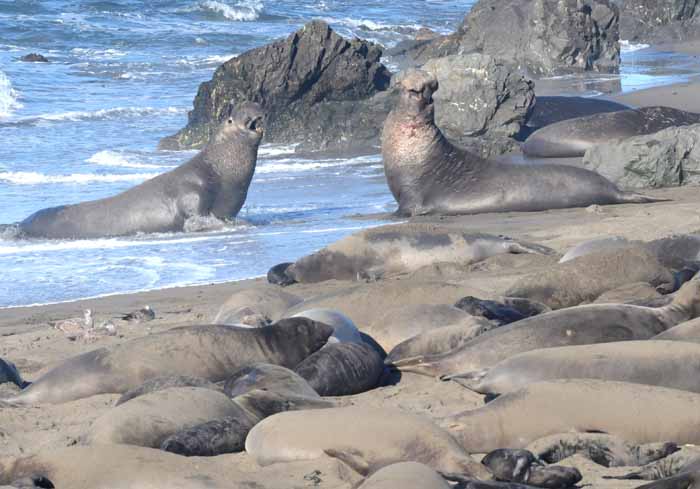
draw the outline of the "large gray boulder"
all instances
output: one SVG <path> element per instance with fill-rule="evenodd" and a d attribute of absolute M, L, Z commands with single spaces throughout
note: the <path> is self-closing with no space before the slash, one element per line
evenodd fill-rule
<path fill-rule="evenodd" d="M 432 40 L 402 44 L 388 53 L 398 58 L 407 57 L 419 65 L 434 57 L 460 53 L 477 52 L 489 54 L 520 66 L 534 76 L 565 72 L 586 71 L 617 72 L 620 64 L 619 29 L 619 9 L 611 0 L 480 0 L 471 10 L 455 33 Z"/>
<path fill-rule="evenodd" d="M 387 89 L 390 83 L 391 73 L 380 63 L 381 49 L 372 43 L 357 39 L 349 41 L 338 35 L 325 22 L 313 21 L 285 39 L 249 51 L 226 62 L 215 71 L 212 80 L 202 83 L 194 100 L 194 109 L 189 113 L 187 126 L 176 134 L 161 141 L 162 148 L 194 148 L 203 146 L 207 142 L 228 104 L 249 100 L 261 104 L 268 114 L 265 141 L 271 143 L 300 142 L 307 149 L 347 148 L 375 142 L 381 129 L 383 114 L 392 104 L 389 96 L 385 93 L 376 101 L 370 100 L 375 95 Z"/>
<path fill-rule="evenodd" d="M 586 167 L 599 173 L 624 188 L 641 188 L 675 186 L 700 183 L 700 124 L 668 128 L 653 134 L 638 136 L 623 140 L 598 145 L 588 150 L 584 156 L 583 163 Z"/>
<path fill-rule="evenodd" d="M 621 15 L 620 26 L 621 38 L 633 41 L 665 42 L 700 38 L 700 0 L 618 0 Z"/>
<path fill-rule="evenodd" d="M 470 138 L 487 135 L 491 139 L 512 138 L 520 132 L 534 104 L 535 99 L 534 84 L 511 67 L 491 56 L 477 53 L 465 55 L 454 55 L 431 60 L 422 67 L 438 79 L 439 88 L 434 97 L 435 101 L 436 122 L 446 136 L 458 144 L 470 146 Z"/>

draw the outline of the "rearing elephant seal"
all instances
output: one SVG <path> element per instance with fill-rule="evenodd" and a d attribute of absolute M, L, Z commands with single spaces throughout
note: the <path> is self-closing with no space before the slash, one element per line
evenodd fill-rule
<path fill-rule="evenodd" d="M 426 72 L 419 70 L 408 70 L 399 83 L 400 97 L 398 105 L 389 115 L 384 126 L 382 138 L 382 150 L 385 172 L 390 189 L 399 205 L 398 215 L 445 214 L 470 214 L 490 212 L 537 211 L 558 208 L 583 207 L 594 204 L 645 203 L 655 200 L 636 193 L 622 192 L 611 182 L 594 172 L 565 165 L 518 165 L 489 161 L 452 145 L 435 124 L 432 94 L 438 89 L 438 81 Z"/>
<path fill-rule="evenodd" d="M 144 233 L 182 231 L 188 219 L 199 217 L 214 217 L 220 220 L 227 220 L 236 216 L 244 204 L 256 165 L 257 152 L 263 133 L 263 111 L 256 103 L 246 103 L 235 109 L 231 108 L 228 116 L 208 145 L 188 162 L 171 171 L 158 176 L 115 196 L 98 200 L 40 210 L 17 225 L 21 237 L 40 237 L 54 239 L 83 239 Z"/>

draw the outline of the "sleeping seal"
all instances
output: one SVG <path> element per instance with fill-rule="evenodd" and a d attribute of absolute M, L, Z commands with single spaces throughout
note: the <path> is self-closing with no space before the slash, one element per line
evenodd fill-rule
<path fill-rule="evenodd" d="M 518 165 L 486 160 L 451 144 L 435 124 L 432 94 L 439 88 L 437 80 L 424 71 L 412 69 L 406 71 L 399 83 L 400 101 L 385 121 L 382 137 L 382 152 L 385 172 L 390 189 L 399 205 L 397 214 L 404 216 L 428 214 L 470 214 L 490 212 L 535 211 L 559 208 L 584 207 L 594 204 L 646 203 L 656 200 L 642 195 L 620 191 L 613 183 L 596 173 L 576 167 L 561 165 Z"/>
<path fill-rule="evenodd" d="M 596 114 L 558 122 L 535 131 L 523 144 L 522 149 L 527 156 L 538 157 L 572 157 L 583 156 L 587 150 L 598 144 L 640 135 L 651 134 L 673 126 L 682 126 L 700 123 L 700 114 L 688 112 L 668 107 L 655 106 Z"/>
<path fill-rule="evenodd" d="M 282 319 L 272 326 L 256 329 L 248 329 L 219 325 L 181 327 L 135 339 L 111 348 L 103 348 L 82 354 L 67 360 L 48 372 L 16 396 L 5 401 L 14 404 L 60 403 L 104 393 L 122 393 L 139 386 L 149 379 L 167 375 L 180 375 L 197 377 L 214 382 L 223 380 L 236 369 L 249 364 L 263 362 L 272 363 L 293 368 L 309 355 L 322 347 L 332 333 L 332 327 L 303 318 Z"/>
<path fill-rule="evenodd" d="M 40 210 L 18 224 L 20 237 L 39 237 L 53 239 L 85 239 L 146 233 L 183 231 L 189 219 L 201 217 L 212 217 L 224 221 L 234 218 L 244 204 L 256 164 L 258 147 L 263 134 L 263 113 L 261 107 L 253 103 L 245 103 L 235 109 L 231 107 L 228 115 L 216 134 L 202 151 L 186 163 L 171 171 L 158 176 L 115 196 L 98 200 Z"/>
<path fill-rule="evenodd" d="M 677 324 L 700 315 L 700 281 L 691 281 L 684 285 L 669 306 L 654 308 L 624 304 L 596 304 L 562 309 L 525 319 L 487 332 L 475 338 L 460 348 L 442 355 L 436 355 L 398 361 L 393 365 L 401 370 L 433 375 L 449 375 L 475 371 L 489 367 L 520 353 L 545 348 L 648 339 Z"/>
<path fill-rule="evenodd" d="M 545 247 L 521 242 L 508 237 L 466 232 L 460 229 L 432 223 L 404 223 L 406 224 L 388 225 L 359 231 L 312 254 L 301 258 L 287 268 L 285 272 L 294 282 L 311 283 L 329 280 L 374 280 L 414 271 L 437 262 L 447 262 L 465 265 L 497 255 L 511 253 L 534 253 L 547 254 L 553 251 Z"/>
<path fill-rule="evenodd" d="M 503 447 L 522 448 L 545 436 L 570 431 L 591 432 L 605 432 L 637 444 L 672 440 L 679 444 L 700 444 L 700 394 L 661 387 L 612 381 L 586 379 L 540 382 L 501 396 L 480 408 L 459 413 L 442 419 L 440 424 L 450 432 L 469 453 L 483 453 Z"/>
<path fill-rule="evenodd" d="M 700 343 L 700 317 L 692 320 L 679 324 L 656 336 L 651 339 L 658 340 L 663 340 L 687 342 Z"/>

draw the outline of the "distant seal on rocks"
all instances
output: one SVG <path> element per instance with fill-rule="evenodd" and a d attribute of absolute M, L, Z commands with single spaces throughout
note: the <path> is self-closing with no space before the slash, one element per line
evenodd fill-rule
<path fill-rule="evenodd" d="M 212 217 L 224 221 L 234 218 L 244 204 L 256 164 L 258 147 L 262 138 L 264 113 L 259 105 L 252 103 L 245 103 L 235 109 L 231 107 L 228 115 L 216 134 L 202 151 L 186 163 L 171 171 L 158 176 L 113 197 L 71 205 L 40 210 L 19 223 L 19 237 L 37 237 L 53 239 L 84 239 L 145 233 L 183 231 L 189 218 Z"/>
<path fill-rule="evenodd" d="M 663 340 L 687 342 L 700 343 L 700 317 L 677 325 L 652 338 L 654 340 Z"/>
<path fill-rule="evenodd" d="M 329 280 L 374 280 L 413 271 L 436 262 L 447 262 L 463 264 L 477 262 L 496 255 L 510 253 L 551 253 L 550 248 L 521 242 L 508 237 L 466 232 L 457 228 L 431 223 L 406 223 L 377 227 L 357 232 L 310 255 L 301 258 L 287 268 L 285 273 L 296 282 L 311 283 Z"/>
<path fill-rule="evenodd" d="M 207 380 L 195 377 L 185 376 L 163 376 L 150 379 L 145 382 L 140 386 L 125 392 L 118 400 L 114 406 L 117 406 L 132 399 L 148 393 L 173 387 L 197 387 L 206 388 L 222 392 L 222 388 L 216 384 Z"/>
<path fill-rule="evenodd" d="M 251 430 L 245 444 L 246 451 L 262 466 L 280 462 L 291 462 L 297 460 L 315 460 L 325 455 L 341 460 L 361 475 L 368 475 L 386 466 L 399 462 L 410 461 L 423 463 L 448 478 L 457 480 L 472 479 L 490 479 L 491 475 L 485 467 L 473 460 L 451 436 L 432 422 L 429 418 L 406 413 L 396 409 L 376 409 L 356 407 L 337 408 L 279 413 L 264 420 Z"/>
<path fill-rule="evenodd" d="M 539 157 L 570 157 L 583 156 L 588 149 L 598 144 L 640 135 L 651 134 L 673 126 L 682 126 L 700 123 L 700 114 L 688 112 L 668 107 L 654 106 L 591 115 L 554 123 L 538 130 L 528 137 L 522 147 L 523 152 L 528 156 Z"/>
<path fill-rule="evenodd" d="M 638 444 L 671 440 L 679 444 L 698 444 L 700 440 L 700 394 L 661 387 L 619 382 L 584 379 L 541 382 L 536 383 L 517 391 L 501 396 L 480 408 L 442 418 L 440 424 L 450 432 L 469 453 L 483 453 L 503 447 L 522 448 L 545 436 L 573 430 L 584 432 L 588 431 L 605 432 L 622 438 L 632 443 Z"/>
<path fill-rule="evenodd" d="M 700 315 L 700 281 L 693 281 L 686 284 L 676 295 L 672 304 L 661 308 L 654 308 L 624 304 L 595 304 L 563 309 L 525 319 L 487 332 L 475 338 L 461 348 L 443 355 L 421 357 L 393 363 L 400 370 L 435 375 L 443 375 L 445 378 L 490 367 L 520 353 L 545 348 L 636 340 L 646 340 L 675 325 Z"/>
<path fill-rule="evenodd" d="M 0 358 L 0 384 L 7 382 L 11 382 L 21 388 L 24 388 L 26 384 L 22 379 L 20 374 L 16 367 L 13 363 L 6 361 Z"/>
<path fill-rule="evenodd" d="M 566 346 L 529 351 L 508 358 L 491 367 L 479 371 L 451 376 L 452 380 L 481 394 L 496 395 L 512 392 L 535 382 L 558 379 L 587 378 L 654 385 L 700 393 L 700 344 L 672 341 L 645 340 L 641 341 L 625 341 L 590 345 Z"/>
<path fill-rule="evenodd" d="M 48 372 L 16 396 L 5 401 L 17 404 L 60 403 L 104 393 L 122 393 L 139 386 L 149 379 L 166 375 L 182 375 L 199 377 L 214 382 L 221 381 L 238 368 L 254 363 L 264 362 L 293 367 L 325 344 L 332 333 L 332 327 L 304 318 L 282 319 L 272 326 L 256 329 L 246 329 L 220 325 L 182 327 L 132 340 L 109 349 L 103 348 L 82 354 L 67 360 Z"/>
<path fill-rule="evenodd" d="M 382 152 L 385 172 L 390 189 L 399 205 L 397 214 L 403 216 L 430 214 L 470 214 L 491 212 L 536 211 L 559 208 L 584 207 L 595 204 L 648 203 L 656 200 L 642 195 L 620 191 L 613 183 L 596 173 L 572 166 L 558 165 L 518 165 L 486 160 L 450 143 L 435 124 L 432 94 L 438 89 L 438 80 L 424 71 L 412 69 L 406 71 L 399 83 L 400 101 L 385 121 L 382 137 Z"/>
<path fill-rule="evenodd" d="M 439 474 L 429 467 L 420 463 L 414 462 L 401 462 L 384 467 L 373 474 L 357 489 L 394 489 L 398 488 L 405 489 L 451 489 L 451 487 Z"/>
<path fill-rule="evenodd" d="M 315 391 L 322 396 L 340 396 L 357 394 L 367 391 L 376 387 L 385 368 L 382 357 L 378 354 L 372 346 L 362 343 L 335 343 L 326 346 L 308 357 L 295 368 L 295 372 L 308 381 Z"/>

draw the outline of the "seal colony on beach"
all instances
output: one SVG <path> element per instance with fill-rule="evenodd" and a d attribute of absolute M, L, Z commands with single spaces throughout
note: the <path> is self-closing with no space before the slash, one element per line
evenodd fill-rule
<path fill-rule="evenodd" d="M 264 113 L 258 104 L 246 103 L 236 108 L 230 107 L 228 115 L 207 146 L 189 161 L 173 170 L 156 177 L 115 196 L 98 200 L 40 210 L 18 224 L 19 237 L 37 237 L 53 239 L 84 239 L 145 233 L 183 231 L 189 219 L 213 217 L 220 221 L 230 220 L 236 216 L 244 204 L 256 165 L 258 147 L 262 138 Z"/>
<path fill-rule="evenodd" d="M 575 207 L 584 207 L 594 204 L 648 203 L 658 200 L 636 193 L 620 191 L 614 184 L 595 172 L 565 165 L 516 165 L 486 160 L 450 143 L 435 124 L 433 94 L 439 89 L 436 78 L 424 71 L 413 69 L 406 71 L 398 83 L 400 95 L 399 102 L 386 119 L 382 135 L 382 152 L 386 177 L 391 191 L 399 206 L 397 214 L 403 216 L 431 214 L 471 214 L 491 212 L 530 211 Z"/>

